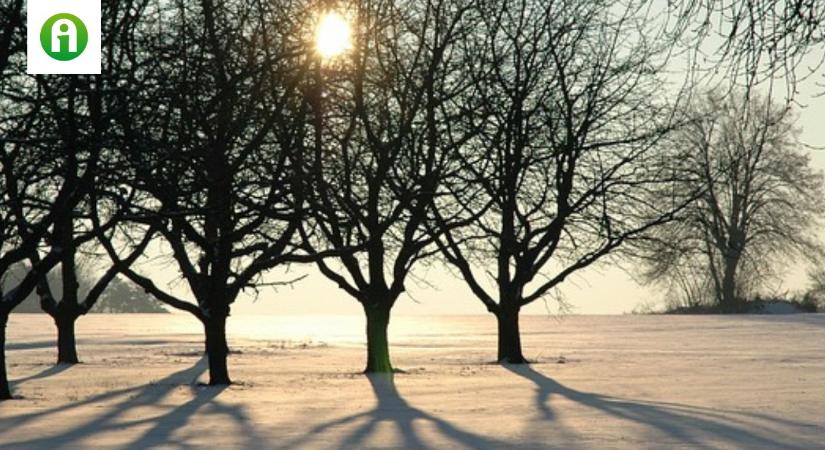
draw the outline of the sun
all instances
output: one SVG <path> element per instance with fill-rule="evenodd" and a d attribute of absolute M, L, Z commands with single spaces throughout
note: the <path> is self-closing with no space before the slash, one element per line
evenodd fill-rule
<path fill-rule="evenodd" d="M 316 50 L 323 59 L 329 59 L 340 55 L 347 51 L 351 45 L 351 30 L 348 22 L 343 16 L 335 12 L 327 12 L 321 16 L 316 30 L 315 41 Z"/>

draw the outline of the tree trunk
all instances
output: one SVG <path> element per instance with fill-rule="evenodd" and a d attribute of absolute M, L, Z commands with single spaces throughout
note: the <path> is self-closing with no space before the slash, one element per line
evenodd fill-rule
<path fill-rule="evenodd" d="M 364 373 L 392 373 L 393 369 L 390 359 L 387 331 L 390 317 L 390 307 L 380 303 L 364 304 L 367 326 L 367 365 Z"/>
<path fill-rule="evenodd" d="M 77 316 L 70 313 L 64 313 L 58 312 L 54 319 L 58 332 L 57 347 L 58 345 L 58 358 L 57 363 L 74 364 L 79 362 L 76 348 L 75 327 Z"/>
<path fill-rule="evenodd" d="M 204 338 L 205 336 L 204 345 L 204 354 L 208 354 L 210 350 L 210 336 L 209 327 L 207 319 L 201 319 L 204 329 Z M 228 355 L 229 350 L 227 341 L 224 337 L 223 344 Z"/>
<path fill-rule="evenodd" d="M 736 270 L 738 261 L 734 260 L 726 260 L 725 265 L 722 283 L 722 292 L 720 310 L 725 313 L 733 313 L 740 312 L 740 308 L 739 301 L 736 294 Z"/>
<path fill-rule="evenodd" d="M 522 353 L 519 325 L 519 314 L 520 308 L 516 307 L 512 307 L 502 306 L 496 314 L 498 325 L 498 362 L 512 364 L 525 364 L 528 362 L 524 357 Z"/>
<path fill-rule="evenodd" d="M 0 401 L 12 399 L 7 376 L 5 358 L 6 327 L 8 319 L 8 314 L 6 313 L 0 315 Z"/>
<path fill-rule="evenodd" d="M 227 358 L 228 354 L 228 347 L 226 337 L 226 315 L 220 315 L 217 317 L 212 317 L 206 318 L 205 324 L 206 334 L 206 342 L 209 365 L 209 385 L 227 385 L 231 384 L 228 372 Z"/>

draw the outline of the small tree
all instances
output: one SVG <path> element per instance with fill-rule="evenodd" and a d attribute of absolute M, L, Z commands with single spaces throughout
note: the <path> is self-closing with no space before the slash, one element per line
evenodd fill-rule
<path fill-rule="evenodd" d="M 696 286 L 705 300 L 710 299 L 724 312 L 743 311 L 744 301 L 776 273 L 776 269 L 800 256 L 815 259 L 823 253 L 814 232 L 824 210 L 822 174 L 810 167 L 809 158 L 798 140 L 790 110 L 756 96 L 745 102 L 732 98 L 722 100 L 712 92 L 694 102 L 689 112 L 695 119 L 675 136 L 673 143 L 680 151 L 673 159 L 679 170 L 690 171 L 694 176 L 681 185 L 680 189 L 701 191 L 702 195 L 689 205 L 676 220 L 655 230 L 646 246 L 647 279 L 670 287 L 679 295 L 697 297 L 697 288 L 688 293 L 685 286 Z"/>
<path fill-rule="evenodd" d="M 152 296 L 148 295 L 128 280 L 124 280 L 120 277 L 116 277 L 108 286 L 90 312 L 93 313 L 168 313 L 169 311 L 165 308 Z"/>

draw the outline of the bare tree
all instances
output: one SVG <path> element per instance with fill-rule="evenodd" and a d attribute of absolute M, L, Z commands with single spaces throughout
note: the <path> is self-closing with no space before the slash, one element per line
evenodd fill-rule
<path fill-rule="evenodd" d="M 123 106 L 118 91 L 126 89 L 131 75 L 124 48 L 135 22 L 147 1 L 140 0 L 123 2 L 103 2 L 103 69 L 101 75 L 26 76 L 21 74 L 9 78 L 2 95 L 18 110 L 26 114 L 20 118 L 24 127 L 18 133 L 26 143 L 25 151 L 39 154 L 37 161 L 29 161 L 49 173 L 49 178 L 42 181 L 41 188 L 49 192 L 57 192 L 61 184 L 70 189 L 88 193 L 113 178 L 100 172 L 114 172 L 117 168 L 107 166 L 112 147 L 117 145 L 117 130 L 113 129 L 114 117 Z M 117 272 L 114 267 L 109 268 L 81 299 L 75 261 L 80 253 L 89 250 L 89 244 L 95 236 L 89 214 L 88 196 L 74 206 L 66 209 L 61 203 L 42 203 L 42 208 L 52 208 L 53 226 L 43 237 L 43 246 L 59 248 L 61 255 L 60 265 L 62 290 L 60 298 L 55 298 L 45 275 L 37 286 L 42 308 L 54 319 L 57 328 L 58 363 L 78 363 L 74 327 L 78 317 L 88 312 Z M 28 233 L 27 215 L 20 211 L 17 231 L 22 237 Z M 39 252 L 32 252 L 29 257 L 32 266 L 36 266 L 40 258 Z M 128 260 L 134 260 L 138 255 L 133 254 Z M 111 219 L 104 226 L 111 227 Z"/>
<path fill-rule="evenodd" d="M 321 272 L 362 305 L 366 318 L 367 352 L 366 372 L 392 372 L 387 331 L 392 308 L 405 289 L 405 283 L 413 266 L 431 252 L 432 237 L 425 230 L 424 223 L 454 148 L 461 144 L 452 141 L 449 129 L 455 96 L 467 87 L 456 52 L 457 43 L 467 31 L 463 18 L 471 2 L 440 0 L 406 3 L 389 0 L 370 0 L 353 3 L 351 11 L 355 28 L 353 47 L 347 58 L 318 65 L 314 85 L 308 89 L 315 115 L 315 142 L 308 193 L 311 236 L 305 232 L 305 245 L 315 254 L 346 249 L 363 249 L 357 252 L 343 252 L 331 261 L 323 260 L 317 262 Z"/>
<path fill-rule="evenodd" d="M 23 53 L 24 19 L 21 0 L 0 5 L 0 97 L 0 196 L 0 279 L 4 278 L 13 265 L 22 262 L 39 253 L 45 235 L 53 225 L 56 216 L 74 207 L 83 197 L 84 192 L 72 183 L 64 182 L 44 158 L 44 153 L 37 150 L 39 143 L 28 134 L 38 124 L 38 110 L 18 103 L 9 90 L 20 80 L 24 62 Z M 5 364 L 5 332 L 9 313 L 29 295 L 42 277 L 60 261 L 61 249 L 55 247 L 40 256 L 38 263 L 31 266 L 25 276 L 8 291 L 0 290 L 0 400 L 11 399 Z"/>
<path fill-rule="evenodd" d="M 477 136 L 461 152 L 462 169 L 443 184 L 448 195 L 439 196 L 431 226 L 444 259 L 458 270 L 468 287 L 498 320 L 498 361 L 524 364 L 519 327 L 520 308 L 549 294 L 569 276 L 611 254 L 656 225 L 666 222 L 685 202 L 681 197 L 653 203 L 644 199 L 651 192 L 665 190 L 678 174 L 666 171 L 661 150 L 664 138 L 677 124 L 673 113 L 676 103 L 667 101 L 665 85 L 659 76 L 668 59 L 668 37 L 648 16 L 643 2 L 565 1 L 541 2 L 523 1 L 483 2 L 476 11 L 481 21 L 468 45 L 466 76 L 473 80 L 473 94 L 466 97 L 465 110 L 472 111 L 463 127 L 477 130 Z"/>
<path fill-rule="evenodd" d="M 139 66 L 141 89 L 129 95 L 129 110 L 121 122 L 126 140 L 127 182 L 100 200 L 129 217 L 130 225 L 118 228 L 119 238 L 101 238 L 107 250 L 124 275 L 169 306 L 190 312 L 204 324 L 209 364 L 209 384 L 230 384 L 227 362 L 226 322 L 232 304 L 243 290 L 262 285 L 261 273 L 278 265 L 312 260 L 306 255 L 297 253 L 293 241 L 300 226 L 302 204 L 298 169 L 303 148 L 306 110 L 297 87 L 303 74 L 300 62 L 302 51 L 293 2 L 262 3 L 248 0 L 186 2 L 182 0 L 164 3 L 144 19 L 132 61 Z M 119 244 L 130 252 L 151 233 L 158 232 L 195 301 L 190 301 L 155 283 L 151 276 L 126 266 Z"/>
<path fill-rule="evenodd" d="M 694 102 L 689 112 L 695 119 L 674 137 L 674 145 L 680 152 L 672 161 L 695 175 L 679 189 L 701 190 L 702 194 L 683 211 L 677 220 L 655 230 L 647 246 L 648 280 L 670 286 L 676 295 L 692 296 L 692 304 L 713 302 L 724 312 L 738 312 L 744 309 L 746 298 L 751 295 L 776 273 L 776 269 L 798 257 L 817 258 L 823 253 L 814 232 L 824 211 L 822 174 L 810 167 L 808 154 L 798 140 L 798 130 L 793 125 L 794 116 L 788 108 L 754 95 L 747 105 L 732 99 L 720 100 L 720 96 L 712 92 Z"/>

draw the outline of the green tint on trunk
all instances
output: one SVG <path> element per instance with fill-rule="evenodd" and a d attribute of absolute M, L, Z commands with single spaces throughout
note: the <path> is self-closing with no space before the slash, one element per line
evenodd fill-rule
<path fill-rule="evenodd" d="M 393 370 L 390 359 L 388 338 L 387 333 L 390 315 L 390 307 L 380 304 L 364 304 L 364 310 L 366 315 L 367 327 L 367 365 L 365 371 L 367 373 L 391 373 Z"/>

